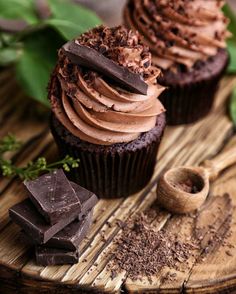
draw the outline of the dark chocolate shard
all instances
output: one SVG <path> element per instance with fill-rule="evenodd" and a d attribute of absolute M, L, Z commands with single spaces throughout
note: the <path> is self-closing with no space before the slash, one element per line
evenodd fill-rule
<path fill-rule="evenodd" d="M 79 214 L 76 211 L 72 213 L 66 218 L 61 219 L 59 222 L 53 225 L 48 224 L 42 216 L 37 210 L 29 198 L 16 205 L 12 207 L 9 211 L 9 215 L 12 220 L 21 227 L 26 234 L 34 239 L 34 242 L 38 244 L 44 244 L 48 241 L 55 235 L 73 221 L 77 219 L 81 220 L 93 206 L 97 203 L 98 199 L 94 194 L 83 188 L 73 183 L 73 186 L 77 189 L 76 192 L 82 204 L 81 211 Z"/>
<path fill-rule="evenodd" d="M 64 228 L 79 216 L 77 212 L 71 213 L 68 217 L 63 219 L 57 223 L 53 225 L 48 224 L 45 220 L 37 210 L 29 199 L 27 199 L 22 202 L 12 207 L 9 211 L 9 215 L 13 222 L 19 225 L 30 237 L 34 239 L 36 243 L 40 244 L 44 244 L 50 239 L 57 233 Z"/>
<path fill-rule="evenodd" d="M 71 250 L 76 250 L 87 234 L 89 230 L 92 223 L 92 218 L 93 212 L 91 211 L 85 216 L 84 216 L 82 220 L 77 219 L 63 229 L 50 239 L 45 245 L 49 247 L 62 248 L 68 249 Z"/>
<path fill-rule="evenodd" d="M 98 201 L 98 197 L 92 192 L 91 192 L 80 186 L 72 182 L 71 183 L 71 184 L 76 193 L 80 199 L 82 205 L 81 206 L 81 212 L 78 217 L 79 220 L 81 220 L 87 213 L 90 210 L 96 205 Z"/>
<path fill-rule="evenodd" d="M 47 248 L 39 246 L 36 246 L 35 251 L 36 261 L 38 265 L 46 266 L 50 265 L 54 265 L 73 264 L 78 263 L 79 259 L 79 255 L 78 250 L 72 251 L 68 251 L 63 249 Z"/>
<path fill-rule="evenodd" d="M 92 214 L 93 214 L 92 210 L 90 211 L 89 211 L 87 215 L 80 221 L 77 219 L 60 231 L 55 235 L 47 242 L 43 245 L 41 245 L 42 247 L 51 248 L 58 248 L 65 249 L 73 251 L 77 249 L 82 240 L 84 239 L 88 232 L 92 222 Z M 26 244 L 33 245 L 37 245 L 37 243 L 35 243 L 34 239 L 30 238 L 23 230 L 20 235 L 20 238 L 21 242 Z"/>
<path fill-rule="evenodd" d="M 24 183 L 30 193 L 29 196 L 31 200 L 37 209 L 44 217 L 46 221 L 52 225 L 58 223 L 62 218 L 66 218 L 75 212 L 78 214 L 81 210 L 81 205 L 80 201 L 71 185 L 69 181 L 66 177 L 62 169 L 60 169 L 43 175 L 35 180 L 31 181 L 25 181 Z"/>
<path fill-rule="evenodd" d="M 17 20 L 9 19 L 0 18 L 0 31 L 8 32 L 9 33 L 13 33 L 20 32 L 27 28 L 28 26 L 27 22 L 26 22 L 22 19 Z"/>
<path fill-rule="evenodd" d="M 98 72 L 102 74 L 109 79 L 113 80 L 121 86 L 130 91 L 134 93 L 142 94 L 147 96 L 147 91 L 148 87 L 141 75 L 132 72 L 127 68 L 121 66 L 116 63 L 112 60 L 106 57 L 99 52 L 92 48 L 85 46 L 79 44 L 74 41 L 70 41 L 63 46 L 63 50 L 72 63 L 82 66 L 94 71 Z"/>

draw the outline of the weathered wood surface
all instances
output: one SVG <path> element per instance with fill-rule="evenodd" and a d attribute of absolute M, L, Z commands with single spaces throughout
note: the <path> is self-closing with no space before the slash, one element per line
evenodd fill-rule
<path fill-rule="evenodd" d="M 8 208 L 27 197 L 23 187 L 19 180 L 0 178 L 0 293 L 85 293 L 98 292 L 118 293 L 122 290 L 126 290 L 130 293 L 138 292 L 145 293 L 149 290 L 155 293 L 178 293 L 182 291 L 188 293 L 229 293 L 234 290 L 236 291 L 236 214 L 234 213 L 232 223 L 232 234 L 228 241 L 235 246 L 230 249 L 230 255 L 226 254 L 227 249 L 223 246 L 214 249 L 200 262 L 202 251 L 195 250 L 188 263 L 183 265 L 179 271 L 175 271 L 177 275 L 175 281 L 169 281 L 165 278 L 171 270 L 164 267 L 151 284 L 145 278 L 141 281 L 132 281 L 127 278 L 125 272 L 120 273 L 113 281 L 107 266 L 114 245 L 114 237 L 121 232 L 117 224 L 117 218 L 124 221 L 130 215 L 149 207 L 156 199 L 155 187 L 156 181 L 161 172 L 170 167 L 180 165 L 193 165 L 213 156 L 229 144 L 236 145 L 232 124 L 226 115 L 227 109 L 227 100 L 232 88 L 236 83 L 236 77 L 226 77 L 222 82 L 213 111 L 207 118 L 191 126 L 167 127 L 158 157 L 159 159 L 152 179 L 144 190 L 126 199 L 100 200 L 94 211 L 94 223 L 88 236 L 81 246 L 81 258 L 78 264 L 71 266 L 54 266 L 42 267 L 36 265 L 29 248 L 19 243 L 19 228 L 8 219 Z M 49 131 L 47 121 L 43 122 L 34 115 L 30 115 L 28 110 L 33 106 L 24 96 L 11 78 L 11 72 L 3 71 L 0 75 L 0 138 L 9 132 L 26 142 L 22 149 L 13 158 L 18 164 L 22 164 L 40 155 L 44 155 L 50 160 L 56 156 L 57 152 Z M 191 231 L 191 220 L 186 216 L 182 217 L 172 216 L 168 213 L 160 210 L 160 215 L 155 221 L 156 229 L 166 228 L 170 231 L 176 230 L 176 225 L 184 240 Z M 236 187 L 235 183 L 236 171 L 235 165 L 222 174 L 211 187 L 211 195 L 222 195 L 226 192 L 230 193 L 235 205 L 236 203 Z M 224 230 L 224 223 L 228 215 L 224 198 L 214 198 L 213 203 L 207 211 L 207 222 L 215 222 L 219 231 Z M 204 241 L 208 240 L 211 236 L 212 232 L 205 232 Z M 217 212 L 216 203 L 222 206 L 222 213 Z"/>

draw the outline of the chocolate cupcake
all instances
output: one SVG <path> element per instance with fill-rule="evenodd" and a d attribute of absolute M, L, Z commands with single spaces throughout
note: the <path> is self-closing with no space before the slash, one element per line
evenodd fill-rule
<path fill-rule="evenodd" d="M 201 0 L 130 0 L 125 8 L 124 15 L 124 20 L 127 27 L 138 30 L 144 37 L 144 42 L 149 46 L 152 53 L 153 64 L 162 69 L 163 75 L 158 81 L 168 88 L 159 96 L 167 111 L 167 122 L 174 125 L 194 122 L 208 114 L 213 104 L 215 94 L 219 83 L 225 71 L 228 64 L 229 56 L 226 47 L 226 38 L 230 35 L 227 29 L 228 21 L 221 11 L 224 1 L 218 0 L 211 1 Z"/>
<path fill-rule="evenodd" d="M 62 156 L 68 154 L 80 159 L 80 164 L 78 169 L 71 171 L 70 178 L 101 197 L 124 197 L 136 192 L 143 188 L 151 178 L 154 168 L 158 149 L 165 126 L 165 109 L 157 98 L 166 88 L 157 84 L 157 78 L 161 71 L 151 66 L 151 55 L 147 47 L 143 45 L 138 34 L 123 27 L 108 28 L 100 26 L 84 34 L 72 41 L 73 46 L 84 48 L 94 56 L 99 56 L 96 60 L 96 72 L 92 59 L 90 64 L 83 63 L 77 64 L 63 48 L 59 50 L 58 62 L 52 76 L 49 88 L 49 97 L 52 107 L 51 130 Z M 103 64 L 99 64 L 101 58 L 111 65 L 110 77 Z M 145 94 L 138 94 L 140 87 L 147 90 Z M 123 74 L 119 76 L 113 66 L 118 70 L 122 70 Z M 138 82 L 134 82 L 130 77 L 134 77 Z"/>

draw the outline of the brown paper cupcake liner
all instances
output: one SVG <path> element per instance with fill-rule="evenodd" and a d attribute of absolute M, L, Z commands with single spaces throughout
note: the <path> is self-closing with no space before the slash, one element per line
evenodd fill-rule
<path fill-rule="evenodd" d="M 159 99 L 163 104 L 167 111 L 167 124 L 172 125 L 187 124 L 195 122 L 208 114 L 213 106 L 215 94 L 216 94 L 220 81 L 224 74 L 228 64 L 228 55 L 224 56 L 225 61 L 221 60 L 222 64 L 221 69 L 214 69 L 219 71 L 211 74 L 208 78 L 202 78 L 201 81 L 195 82 L 193 77 L 191 82 L 182 84 L 181 86 L 181 82 L 173 84 L 169 83 L 164 77 L 164 85 L 169 88 L 163 92 L 159 98 Z M 216 65 L 219 67 L 219 64 Z"/>
<path fill-rule="evenodd" d="M 195 122 L 200 119 L 207 115 L 210 111 L 213 105 L 215 95 L 217 90 L 220 77 L 219 77 L 210 81 L 206 81 L 199 83 L 192 84 L 187 86 L 171 86 L 158 98 L 163 104 L 167 111 L 167 123 L 170 125 L 187 124 Z"/>
<path fill-rule="evenodd" d="M 74 145 L 69 142 L 70 138 L 66 140 L 58 131 L 58 126 L 55 126 L 55 118 L 51 120 L 51 130 L 59 149 L 61 155 L 64 156 L 67 154 L 80 159 L 80 164 L 78 169 L 72 169 L 69 174 L 69 178 L 102 198 L 112 198 L 125 197 L 137 192 L 143 188 L 144 188 L 151 178 L 154 170 L 158 148 L 163 134 L 165 122 L 162 125 L 160 131 L 156 132 L 150 136 L 153 139 L 147 144 L 141 141 L 136 144 L 132 143 L 132 148 L 126 148 L 128 144 L 124 144 L 124 149 L 119 145 L 119 149 L 113 148 L 108 148 L 107 150 L 102 146 L 93 145 L 89 144 L 90 148 L 86 148 Z M 69 132 L 64 129 L 64 132 L 67 132 L 67 137 Z M 140 138 L 136 140 L 142 140 L 142 134 Z M 64 128 L 61 124 L 59 128 Z"/>

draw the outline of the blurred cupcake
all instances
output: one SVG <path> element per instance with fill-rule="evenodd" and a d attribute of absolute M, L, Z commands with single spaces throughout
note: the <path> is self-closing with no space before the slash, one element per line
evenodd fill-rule
<path fill-rule="evenodd" d="M 221 11 L 224 1 L 218 0 L 207 1 L 203 0 L 130 0 L 125 8 L 124 15 L 124 20 L 127 27 L 133 29 L 138 30 L 144 37 L 144 42 L 149 46 L 152 53 L 153 64 L 162 69 L 163 75 L 159 80 L 160 83 L 169 88 L 161 95 L 160 99 L 164 105 L 167 111 L 167 122 L 170 124 L 178 124 L 191 123 L 199 119 L 208 114 L 213 104 L 214 98 L 219 82 L 223 75 L 228 64 L 229 56 L 226 47 L 226 38 L 230 35 L 227 29 L 228 21 Z"/>
<path fill-rule="evenodd" d="M 151 66 L 151 55 L 147 47 L 143 45 L 138 34 L 123 27 L 108 28 L 101 26 L 82 35 L 73 42 L 99 51 L 102 55 L 116 63 L 119 67 L 125 68 L 128 73 L 134 73 L 147 84 L 147 95 L 142 95 L 131 92 L 114 82 L 112 78 L 72 63 L 63 50 L 59 50 L 58 63 L 53 73 L 49 88 L 49 97 L 52 107 L 51 130 L 62 156 L 68 154 L 80 159 L 80 165 L 78 169 L 72 171 L 71 178 L 78 183 L 101 197 L 118 197 L 127 196 L 138 191 L 144 187 L 150 179 L 153 173 L 158 149 L 165 126 L 165 117 L 164 108 L 157 98 L 166 88 L 157 84 L 157 78 L 161 72 Z"/>

